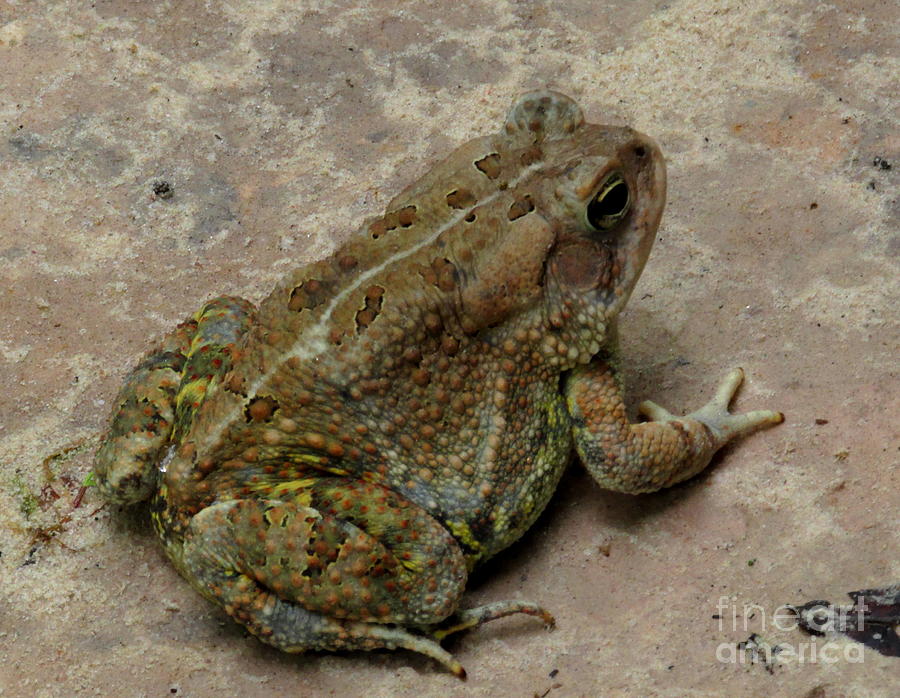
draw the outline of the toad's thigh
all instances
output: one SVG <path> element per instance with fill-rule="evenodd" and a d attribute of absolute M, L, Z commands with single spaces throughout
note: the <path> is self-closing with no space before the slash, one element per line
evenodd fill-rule
<path fill-rule="evenodd" d="M 185 538 L 184 570 L 205 595 L 229 609 L 238 605 L 253 609 L 244 602 L 250 597 L 267 592 L 329 617 L 408 625 L 424 625 L 439 622 L 456 609 L 466 581 L 466 566 L 460 547 L 445 528 L 424 510 L 383 487 L 350 478 L 313 478 L 299 486 L 273 487 L 271 493 L 279 498 L 233 500 L 208 507 L 194 517 Z"/>

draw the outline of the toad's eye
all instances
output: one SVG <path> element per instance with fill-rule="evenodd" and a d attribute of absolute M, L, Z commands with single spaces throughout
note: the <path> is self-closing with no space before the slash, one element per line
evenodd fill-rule
<path fill-rule="evenodd" d="M 628 212 L 630 203 L 629 187 L 620 173 L 614 172 L 606 178 L 595 195 L 587 206 L 587 220 L 595 228 L 600 231 L 607 231 L 614 227 Z"/>

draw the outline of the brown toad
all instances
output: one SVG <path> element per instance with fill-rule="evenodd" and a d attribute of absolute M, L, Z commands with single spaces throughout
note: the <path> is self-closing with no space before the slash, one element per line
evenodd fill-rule
<path fill-rule="evenodd" d="M 665 201 L 665 161 L 653 141 L 629 128 L 585 124 L 579 106 L 563 95 L 541 90 L 516 100 L 500 133 L 467 142 L 391 202 L 385 215 L 370 222 L 326 260 L 297 269 L 257 308 L 237 298 L 213 299 L 145 356 L 123 389 L 95 469 L 101 492 L 109 501 L 128 504 L 149 498 L 156 529 L 177 569 L 196 589 L 264 641 L 287 652 L 404 647 L 431 656 L 460 676 L 465 672 L 437 642 L 447 634 L 520 611 L 552 622 L 552 616 L 535 604 L 506 600 L 466 611 L 459 608 L 469 571 L 519 538 L 546 506 L 574 448 L 600 486 L 636 494 L 666 487 L 700 472 L 725 442 L 783 418 L 770 410 L 731 416 L 726 409 L 743 375 L 731 371 L 710 403 L 682 419 L 649 402 L 640 408 L 653 422 L 628 424 L 617 374 L 616 318 L 630 296 L 651 248 Z"/>

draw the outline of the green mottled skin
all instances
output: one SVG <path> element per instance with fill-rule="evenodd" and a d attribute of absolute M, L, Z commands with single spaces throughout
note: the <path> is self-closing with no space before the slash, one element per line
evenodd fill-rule
<path fill-rule="evenodd" d="M 265 641 L 286 651 L 405 647 L 430 655 L 461 676 L 464 670 L 436 641 L 449 633 L 518 611 L 553 621 L 538 605 L 510 601 L 461 612 L 459 605 L 469 570 L 519 538 L 545 507 L 574 448 L 600 485 L 630 493 L 660 489 L 699 472 L 726 440 L 781 420 L 773 411 L 730 416 L 726 408 L 742 374 L 730 373 L 713 403 L 686 417 L 674 417 L 650 402 L 641 408 L 657 422 L 628 424 L 616 375 L 615 318 L 626 302 L 649 254 L 665 201 L 665 171 L 662 156 L 652 140 L 628 128 L 585 124 L 577 104 L 554 92 L 526 94 L 514 104 L 501 133 L 466 143 L 391 202 L 385 215 L 369 223 L 326 260 L 297 269 L 256 309 L 238 298 L 216 298 L 150 352 L 125 385 L 95 468 L 100 490 L 110 502 L 131 503 L 150 498 L 156 528 L 175 566 L 199 591 Z"/>

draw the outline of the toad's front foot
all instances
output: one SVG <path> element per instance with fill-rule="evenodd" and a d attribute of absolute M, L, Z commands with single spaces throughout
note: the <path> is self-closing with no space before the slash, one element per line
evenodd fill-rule
<path fill-rule="evenodd" d="M 728 408 L 744 378 L 744 373 L 740 367 L 729 372 L 720 383 L 713 399 L 697 410 L 683 417 L 672 414 L 662 407 L 651 401 L 644 401 L 639 407 L 639 412 L 651 420 L 659 422 L 669 422 L 693 419 L 708 427 L 714 441 L 713 452 L 733 439 L 741 437 L 766 427 L 775 425 L 784 421 L 784 415 L 780 412 L 765 410 L 757 410 L 740 414 L 730 414 Z"/>
<path fill-rule="evenodd" d="M 716 451 L 731 440 L 783 421 L 782 413 L 766 410 L 754 411 L 737 415 L 729 413 L 728 406 L 743 378 L 743 370 L 732 370 L 720 384 L 713 399 L 698 410 L 683 417 L 675 415 L 653 402 L 643 402 L 638 410 L 653 421 L 628 424 L 620 387 L 610 365 L 601 360 L 575 370 L 570 375 L 566 384 L 567 405 L 572 418 L 576 449 L 582 461 L 600 485 L 618 491 L 632 493 L 653 492 L 685 480 L 700 472 L 708 465 Z"/>

